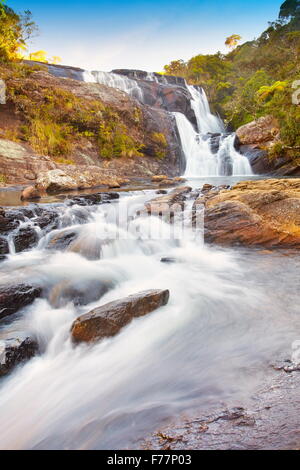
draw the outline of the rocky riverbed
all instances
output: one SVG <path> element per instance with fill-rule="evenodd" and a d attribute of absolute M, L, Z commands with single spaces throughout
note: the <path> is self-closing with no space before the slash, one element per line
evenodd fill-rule
<path fill-rule="evenodd" d="M 127 194 L 115 192 L 71 195 L 62 195 L 60 202 L 1 209 L 1 233 L 2 247 L 0 302 L 1 414 L 6 432 L 0 435 L 0 448 L 16 447 L 21 448 L 146 448 L 298 448 L 297 416 L 287 402 L 292 399 L 297 406 L 298 367 L 295 355 L 299 328 L 297 274 L 299 270 L 299 232 L 299 184 L 297 179 L 240 182 L 234 185 L 192 187 L 187 184 L 171 188 L 159 186 L 166 178 L 162 175 L 157 178 L 156 188 Z M 32 410 L 33 403 L 36 410 L 44 409 L 43 417 L 38 420 Z M 235 211 L 224 211 L 223 204 L 235 204 Z M 64 416 L 57 431 L 54 416 Z M 32 433 L 21 432 L 38 423 Z M 204 226 L 194 226 L 197 215 Z M 66 405 L 65 394 L 73 397 Z"/>

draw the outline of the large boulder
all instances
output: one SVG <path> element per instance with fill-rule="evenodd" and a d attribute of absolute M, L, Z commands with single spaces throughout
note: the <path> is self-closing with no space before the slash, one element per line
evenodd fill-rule
<path fill-rule="evenodd" d="M 48 171 L 43 173 L 39 173 L 36 184 L 39 190 L 44 191 L 51 193 L 56 193 L 54 192 L 73 190 L 78 188 L 78 184 L 75 179 L 69 176 L 63 171 L 59 169 Z"/>
<path fill-rule="evenodd" d="M 57 167 L 55 164 L 48 156 L 40 156 L 29 150 L 23 145 L 4 139 L 0 139 L 0 174 L 5 176 L 6 183 L 11 184 L 25 184 L 34 181 L 38 172 L 51 170 Z"/>
<path fill-rule="evenodd" d="M 38 345 L 36 341 L 32 338 L 22 335 L 18 336 L 20 337 L 0 340 L 0 377 L 5 375 L 9 373 L 14 367 L 21 363 L 31 358 L 37 353 L 38 349 Z"/>
<path fill-rule="evenodd" d="M 279 124 L 277 120 L 271 116 L 264 116 L 241 127 L 236 131 L 237 136 L 241 145 L 252 145 L 260 147 L 267 147 L 272 145 L 279 138 L 280 132 Z"/>
<path fill-rule="evenodd" d="M 212 191 L 196 201 L 196 207 L 205 204 L 204 229 L 205 241 L 212 243 L 217 243 L 223 245 L 263 246 L 268 247 L 300 247 L 300 179 L 271 179 L 265 180 L 240 182 L 230 190 Z"/>
<path fill-rule="evenodd" d="M 134 318 L 143 316 L 167 304 L 169 299 L 169 290 L 149 290 L 115 301 L 111 302 L 93 310 L 90 312 L 77 318 L 77 320 L 72 324 L 71 332 L 74 342 L 91 342 L 116 335 L 122 328 L 131 322 Z"/>
<path fill-rule="evenodd" d="M 37 298 L 41 295 L 42 289 L 39 287 L 21 283 L 22 284 L 0 285 L 0 319 L 15 313 L 20 309 L 30 304 Z"/>

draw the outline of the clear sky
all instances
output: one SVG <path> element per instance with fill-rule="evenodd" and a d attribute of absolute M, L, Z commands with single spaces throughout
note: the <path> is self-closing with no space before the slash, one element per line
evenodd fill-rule
<path fill-rule="evenodd" d="M 242 36 L 244 42 L 258 36 L 267 27 L 268 21 L 276 20 L 282 0 L 256 0 L 248 1 L 226 0 L 172 0 L 107 1 L 97 0 L 52 0 L 48 2 L 41 0 L 7 0 L 7 4 L 19 12 L 28 9 L 32 11 L 34 19 L 39 26 L 40 32 L 31 47 L 32 51 L 43 49 L 50 55 L 58 55 L 63 59 L 62 64 L 77 66 L 91 70 L 100 70 L 109 71 L 115 68 L 135 68 L 150 71 L 161 71 L 164 65 L 175 59 L 188 59 L 200 53 L 212 53 L 225 50 L 224 42 L 226 37 L 234 33 Z"/>

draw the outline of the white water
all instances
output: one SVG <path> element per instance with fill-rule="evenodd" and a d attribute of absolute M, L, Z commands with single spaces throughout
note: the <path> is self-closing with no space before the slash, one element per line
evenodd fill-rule
<path fill-rule="evenodd" d="M 94 82 L 102 84 L 122 91 L 135 98 L 141 102 L 143 102 L 143 92 L 136 81 L 128 78 L 128 77 L 117 74 L 107 72 L 97 71 L 87 72 L 84 76 L 84 81 L 89 82 Z"/>
<path fill-rule="evenodd" d="M 194 111 L 196 117 L 198 132 L 195 131 L 192 125 L 185 115 L 180 113 L 174 113 L 183 151 L 186 159 L 186 165 L 185 176 L 191 177 L 212 176 L 223 176 L 230 175 L 234 176 L 247 175 L 251 175 L 252 171 L 248 159 L 235 150 L 234 145 L 234 136 L 223 137 L 221 143 L 218 153 L 214 154 L 210 147 L 210 139 L 208 134 L 221 134 L 225 132 L 225 128 L 221 119 L 211 113 L 209 103 L 205 91 L 186 84 L 186 86 L 191 95 L 191 106 Z M 107 72 L 96 71 L 94 72 L 85 72 L 83 77 L 86 82 L 93 82 L 100 83 L 118 89 L 143 102 L 143 91 L 137 81 L 121 75 Z M 165 78 L 158 79 L 154 73 L 148 73 L 145 79 L 150 81 L 163 82 Z"/>
<path fill-rule="evenodd" d="M 194 87 L 187 86 L 193 98 L 191 104 L 197 120 L 198 132 L 196 132 L 193 126 L 183 113 L 174 113 L 181 142 L 186 161 L 186 165 L 185 176 L 190 177 L 217 176 L 239 176 L 252 175 L 251 167 L 247 158 L 239 153 L 234 147 L 235 135 L 220 135 L 220 145 L 217 153 L 213 153 L 210 144 L 211 138 L 210 134 L 220 134 L 224 133 L 224 126 L 220 118 L 216 117 L 211 113 L 207 97 L 203 89 L 201 92 Z"/>
<path fill-rule="evenodd" d="M 225 132 L 225 128 L 223 122 L 219 117 L 215 116 L 211 113 L 209 103 L 205 92 L 203 89 L 199 90 L 193 86 L 190 86 L 186 84 L 186 86 L 192 96 L 191 105 L 196 117 L 198 127 L 198 131 L 200 134 L 215 133 L 221 133 Z"/>
<path fill-rule="evenodd" d="M 182 239 L 168 237 L 170 225 L 154 217 L 132 218 L 144 201 L 154 196 L 152 192 L 120 198 L 120 223 L 115 223 L 114 215 L 118 202 L 91 208 L 61 207 L 61 231 L 68 225 L 80 233 L 80 242 L 63 252 L 49 251 L 49 241 L 57 232 L 42 236 L 37 249 L 11 256 L 0 265 L 1 277 L 5 280 L 37 282 L 45 287 L 45 296 L 23 310 L 13 323 L 0 330 L 0 338 L 24 330 L 38 338 L 42 353 L 0 381 L 0 449 L 56 448 L 97 449 L 135 448 L 141 445 L 136 441 L 161 425 L 163 420 L 200 407 L 207 412 L 222 402 L 238 404 L 254 390 L 270 371 L 268 362 L 291 344 L 297 334 L 297 287 L 293 282 L 296 268 L 282 257 L 272 262 L 269 254 L 266 263 L 262 255 L 250 254 L 245 257 L 237 253 L 204 247 L 200 232 L 193 235 L 188 227 Z M 116 336 L 91 346 L 73 346 L 70 340 L 70 326 L 77 316 L 109 301 L 150 288 L 170 288 L 170 301 L 167 306 L 133 322 Z M 111 287 L 108 293 L 84 307 L 75 307 L 72 302 L 55 309 L 49 302 L 51 290 L 66 281 L 72 285 L 81 285 L 87 293 L 96 281 L 108 283 Z M 289 305 L 285 300 L 282 272 L 283 265 L 289 289 Z M 175 257 L 179 262 L 173 264 L 161 264 L 161 256 Z M 85 257 L 86 247 L 93 247 L 94 261 Z M 152 237 L 145 236 L 151 227 Z"/>

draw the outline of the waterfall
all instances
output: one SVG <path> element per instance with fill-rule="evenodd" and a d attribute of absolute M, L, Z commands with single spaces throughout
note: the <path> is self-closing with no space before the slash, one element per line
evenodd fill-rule
<path fill-rule="evenodd" d="M 220 145 L 217 153 L 213 153 L 211 146 L 211 135 L 207 134 L 197 133 L 188 119 L 181 113 L 174 113 L 181 141 L 182 149 L 186 158 L 186 165 L 185 176 L 193 177 L 200 176 L 228 176 L 251 175 L 252 173 L 250 164 L 247 158 L 243 156 L 235 149 L 234 145 L 235 135 L 233 134 L 220 136 Z"/>
<path fill-rule="evenodd" d="M 143 92 L 141 88 L 136 81 L 128 78 L 128 77 L 113 73 L 98 71 L 94 71 L 92 72 L 87 72 L 84 76 L 84 80 L 87 82 L 93 82 L 105 85 L 122 91 L 143 103 Z"/>
<path fill-rule="evenodd" d="M 211 113 L 209 103 L 205 91 L 202 89 L 199 90 L 193 86 L 185 84 L 190 93 L 192 97 L 191 106 L 194 111 L 196 117 L 199 133 L 203 134 L 210 133 L 220 133 L 225 132 L 225 128 L 223 122 L 219 117 L 215 116 Z"/>
<path fill-rule="evenodd" d="M 186 160 L 186 167 L 185 176 L 213 176 L 248 175 L 252 174 L 251 167 L 247 158 L 238 153 L 234 147 L 234 135 L 225 135 L 225 126 L 221 119 L 211 113 L 209 103 L 205 91 L 184 83 L 191 96 L 191 106 L 194 111 L 197 123 L 198 134 L 194 129 L 191 123 L 184 114 L 177 112 L 173 113 L 175 116 L 182 147 Z M 144 99 L 143 91 L 137 80 L 132 79 L 125 76 L 110 72 L 95 71 L 91 72 L 86 71 L 83 75 L 84 81 L 98 83 L 123 91 L 132 97 L 143 103 Z M 211 146 L 211 134 L 217 134 L 220 138 L 220 147 L 217 153 L 213 153 Z M 163 76 L 158 78 L 155 73 L 146 73 L 145 80 L 160 83 L 167 83 L 167 81 Z"/>
<path fill-rule="evenodd" d="M 182 147 L 186 160 L 186 167 L 185 176 L 193 177 L 198 176 L 230 176 L 251 175 L 252 171 L 248 159 L 237 152 L 234 146 L 235 134 L 225 135 L 225 126 L 221 119 L 211 113 L 209 103 L 205 91 L 186 84 L 186 86 L 192 96 L 191 105 L 197 119 L 198 134 L 184 114 L 174 112 L 181 141 Z M 217 153 L 213 153 L 211 146 L 211 140 L 213 136 L 210 134 L 217 134 L 220 138 L 220 145 Z"/>

